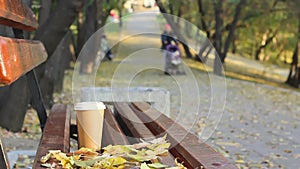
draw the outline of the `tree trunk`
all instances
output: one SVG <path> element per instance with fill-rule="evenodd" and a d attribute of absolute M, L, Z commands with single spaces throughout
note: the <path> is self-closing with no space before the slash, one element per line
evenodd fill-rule
<path fill-rule="evenodd" d="M 22 0 L 22 2 L 31 8 L 32 2 L 34 0 Z"/>
<path fill-rule="evenodd" d="M 0 88 L 0 125 L 5 128 L 12 131 L 16 132 L 21 130 L 24 120 L 25 114 L 27 110 L 31 98 L 31 94 L 28 87 L 27 78 L 26 76 L 23 76 L 9 86 L 1 87 Z"/>
<path fill-rule="evenodd" d="M 229 49 L 230 45 L 231 44 L 234 37 L 234 34 L 236 26 L 241 14 L 241 11 L 244 5 L 246 4 L 247 0 L 240 0 L 239 4 L 236 7 L 234 17 L 232 23 L 230 25 L 230 29 L 226 40 L 224 46 L 224 50 L 222 54 L 221 53 L 222 57 L 221 60 L 223 64 L 224 62 L 226 57 Z"/>
<path fill-rule="evenodd" d="M 122 27 L 123 26 L 122 15 L 122 8 L 118 8 L 119 16 L 120 20 L 119 18 L 119 26 Z"/>
<path fill-rule="evenodd" d="M 84 23 L 85 23 L 84 20 L 84 15 L 82 10 L 78 13 L 77 24 L 77 31 L 78 29 L 76 48 L 76 57 L 78 57 L 81 50 L 83 46 L 85 41 L 84 40 L 85 33 L 84 26 L 85 28 Z"/>
<path fill-rule="evenodd" d="M 281 48 L 276 56 L 276 59 L 279 59 L 284 51 L 285 49 L 286 48 L 282 47 Z M 285 64 L 285 61 L 284 62 Z"/>
<path fill-rule="evenodd" d="M 292 61 L 290 68 L 290 70 L 286 83 L 292 86 L 297 87 L 299 86 L 299 74 L 298 70 L 299 72 L 298 63 L 298 56 L 300 44 L 300 43 L 299 39 L 298 41 L 293 54 Z"/>
<path fill-rule="evenodd" d="M 237 49 L 237 45 L 236 40 L 237 42 L 236 35 L 233 35 L 232 46 L 232 53 L 235 54 Z"/>
<path fill-rule="evenodd" d="M 181 2 L 180 1 L 180 6 L 178 10 L 177 17 L 176 26 L 179 28 L 177 29 L 181 29 L 180 20 L 181 20 L 182 12 Z"/>
<path fill-rule="evenodd" d="M 234 17 L 232 22 L 230 25 L 229 32 L 225 41 L 224 47 L 222 52 L 222 39 L 223 19 L 222 17 L 223 13 L 223 1 L 214 1 L 213 3 L 215 14 L 215 20 L 216 24 L 214 42 L 215 47 L 219 58 L 216 58 L 215 61 L 220 60 L 220 62 L 214 63 L 214 73 L 218 75 L 222 75 L 222 65 L 225 61 L 225 59 L 229 50 L 229 48 L 232 43 L 236 26 L 239 19 L 242 8 L 246 3 L 248 1 L 244 0 L 240 0 L 240 1 L 236 7 Z"/>
<path fill-rule="evenodd" d="M 51 57 L 47 62 L 45 75 L 40 81 L 40 85 L 48 89 L 43 91 L 46 92 L 50 92 L 48 93 L 43 93 L 43 95 L 48 96 L 43 99 L 48 103 L 48 105 L 52 106 L 52 99 L 53 101 L 52 95 L 54 91 L 59 92 L 63 91 L 62 90 L 63 84 L 64 73 L 70 62 L 73 56 L 73 54 L 69 51 L 73 49 L 69 49 L 72 47 L 71 32 L 68 32 L 64 37 L 57 47 L 55 51 Z"/>
<path fill-rule="evenodd" d="M 108 9 L 107 10 L 103 4 L 106 3 L 106 0 L 100 0 L 94 1 L 94 6 L 90 5 L 91 6 L 87 6 L 89 1 L 86 0 L 85 5 L 85 11 L 91 10 L 91 8 L 93 7 L 95 11 L 90 11 L 86 13 L 86 18 L 83 17 L 83 13 L 81 12 L 79 13 L 78 22 L 78 35 L 77 39 L 76 56 L 78 56 L 83 46 L 84 45 L 91 34 L 89 36 L 87 31 L 95 33 L 94 32 L 96 31 L 104 26 L 111 10 L 110 8 Z M 84 60 L 80 60 L 82 65 L 83 64 L 85 65 L 80 67 L 80 72 L 83 73 L 88 73 L 88 71 L 83 69 L 88 69 L 87 67 L 88 61 Z M 94 28 L 91 27 L 94 23 Z M 89 27 L 90 31 L 86 29 Z M 94 22 L 93 24 L 92 22 L 94 18 Z M 91 30 L 90 28 L 94 29 L 95 30 Z"/>
<path fill-rule="evenodd" d="M 57 55 L 61 57 L 58 67 L 56 79 L 57 83 L 54 83 L 54 92 L 58 92 L 58 93 L 63 91 L 63 87 L 65 71 L 69 68 L 70 64 L 70 62 L 75 56 L 75 49 L 71 31 L 70 32 L 66 34 L 66 35 L 60 44 L 57 49 L 54 53 L 54 55 Z"/>
<path fill-rule="evenodd" d="M 78 13 L 82 7 L 82 1 L 80 0 L 65 0 L 61 1 L 58 1 L 57 7 L 55 9 L 47 20 L 45 24 L 40 26 L 38 30 L 36 31 L 34 39 L 39 40 L 43 43 L 45 47 L 48 54 L 48 58 L 49 60 L 51 56 L 59 43 L 63 38 L 68 31 L 71 24 L 72 24 Z M 37 72 L 38 77 L 42 77 L 45 71 L 45 64 L 44 64 L 40 66 L 39 65 Z"/>
<path fill-rule="evenodd" d="M 24 39 L 30 39 L 31 32 L 27 31 L 23 31 L 24 37 Z M 22 0 L 23 3 L 27 5 L 27 6 L 31 8 L 32 6 L 32 0 Z"/>
<path fill-rule="evenodd" d="M 44 45 L 47 51 L 48 55 L 48 60 L 43 64 L 37 67 L 36 71 L 39 81 L 43 83 L 40 85 L 44 100 L 45 100 L 45 105 L 49 107 L 52 101 L 52 96 L 54 88 L 54 83 L 59 83 L 53 80 L 52 75 L 47 72 L 52 72 L 53 64 L 50 60 L 59 43 L 63 38 L 68 31 L 70 26 L 73 22 L 82 6 L 81 0 L 65 0 L 63 1 L 58 1 L 57 6 L 45 23 L 45 24 L 41 25 L 37 31 L 36 31 L 34 39 L 40 40 Z M 59 64 L 59 60 L 56 64 Z"/>
<path fill-rule="evenodd" d="M 173 4 L 171 3 L 168 4 L 169 10 L 171 15 L 174 15 L 174 11 Z"/>
<path fill-rule="evenodd" d="M 49 16 L 51 11 L 52 0 L 41 0 L 40 2 L 40 6 L 38 18 L 39 25 L 43 25 L 45 23 Z"/>
<path fill-rule="evenodd" d="M 300 84 L 300 67 L 298 67 L 298 57 L 300 46 L 300 11 L 298 14 L 298 27 L 297 38 L 298 36 L 297 42 L 293 55 L 293 60 L 291 64 L 290 70 L 286 83 L 294 87 L 296 87 L 298 88 Z"/>
<path fill-rule="evenodd" d="M 222 17 L 221 17 L 223 13 L 222 4 L 224 2 L 220 1 L 214 1 L 214 5 L 215 19 L 215 27 L 214 42 L 214 46 L 216 50 L 219 55 L 222 53 L 222 35 L 223 21 Z"/>
<path fill-rule="evenodd" d="M 271 30 L 267 31 L 268 32 L 264 33 L 261 44 L 258 48 L 255 53 L 255 60 L 264 60 L 263 58 L 265 57 L 262 57 L 262 59 L 260 59 L 260 56 L 263 51 L 272 41 L 276 36 L 277 35 L 277 31 L 276 31 L 270 36 L 269 37 L 270 31 Z"/>
<path fill-rule="evenodd" d="M 96 31 L 97 23 L 97 5 L 95 0 L 92 4 L 88 4 L 89 1 L 85 2 L 88 3 L 85 5 L 88 5 L 86 9 L 86 18 L 84 26 L 85 26 L 85 37 L 84 41 L 86 42 Z M 85 56 L 80 58 L 80 73 L 83 74 L 89 74 L 93 72 L 94 63 L 95 59 L 95 56 L 91 55 L 85 55 Z"/>
<path fill-rule="evenodd" d="M 104 26 L 112 8 L 106 9 L 104 5 L 103 4 L 107 1 L 105 0 L 98 0 L 97 2 L 96 0 L 97 6 L 97 18 L 98 22 L 97 29 L 102 28 Z"/>
<path fill-rule="evenodd" d="M 215 52 L 214 69 L 213 69 L 215 74 L 220 75 L 222 74 L 222 49 L 222 36 L 223 20 L 221 16 L 223 15 L 223 11 L 222 7 L 223 5 L 223 1 L 215 1 L 213 2 L 215 17 L 215 27 L 214 42 Z"/>
<path fill-rule="evenodd" d="M 167 14 L 167 12 L 160 0 L 156 0 L 156 2 L 159 8 L 161 13 L 163 13 L 163 15 L 166 20 L 168 24 L 170 24 L 173 31 L 175 35 L 176 35 L 183 47 L 187 58 L 192 58 L 192 55 L 188 46 L 187 43 L 186 39 L 183 37 L 180 31 L 176 26 L 176 25 L 172 16 Z"/>
<path fill-rule="evenodd" d="M 204 32 L 206 32 L 206 35 L 209 40 L 210 38 L 210 31 L 208 29 L 207 25 L 205 21 L 206 11 L 205 13 L 203 5 L 202 0 L 198 0 L 197 3 L 198 1 L 198 12 L 200 13 L 201 17 L 200 22 L 201 20 L 201 27 Z"/>
<path fill-rule="evenodd" d="M 211 45 L 209 39 L 211 38 L 210 35 L 210 31 L 208 29 L 205 19 L 206 13 L 204 9 L 204 6 L 202 0 L 197 0 L 198 8 L 198 13 L 201 15 L 200 20 L 201 28 L 206 34 L 207 39 L 205 41 L 201 46 L 198 53 L 198 57 L 196 57 L 196 60 L 200 61 L 204 63 L 205 63 L 209 54 L 213 47 Z M 204 52 L 208 49 L 207 53 L 204 56 Z M 198 35 L 199 35 L 198 31 L 197 34 Z"/>
<path fill-rule="evenodd" d="M 202 44 L 201 45 L 201 46 L 198 53 L 198 57 L 195 58 L 196 60 L 201 62 L 204 63 L 206 62 L 208 55 L 212 48 L 213 48 L 210 43 L 209 39 L 206 38 L 205 42 Z M 207 50 L 208 50 L 206 54 L 204 56 L 204 52 Z"/>
<path fill-rule="evenodd" d="M 0 36 L 9 37 L 13 38 L 14 36 L 14 34 L 12 28 L 10 27 L 0 25 Z"/>

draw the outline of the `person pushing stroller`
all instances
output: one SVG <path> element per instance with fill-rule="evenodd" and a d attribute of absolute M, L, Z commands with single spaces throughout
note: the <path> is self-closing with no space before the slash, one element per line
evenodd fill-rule
<path fill-rule="evenodd" d="M 166 75 L 175 74 L 182 74 L 182 71 L 179 70 L 179 67 L 181 63 L 181 55 L 180 51 L 178 47 L 178 43 L 174 35 L 171 30 L 171 26 L 169 24 L 165 24 L 165 29 L 161 36 L 161 42 L 162 44 L 161 49 L 163 53 L 164 63 L 164 72 Z"/>
<path fill-rule="evenodd" d="M 166 24 L 165 27 L 165 29 L 161 35 L 161 41 L 162 45 L 161 48 L 162 50 L 166 50 L 168 45 L 172 44 L 172 42 L 177 45 L 178 43 L 175 37 L 175 36 L 171 30 L 171 26 L 168 24 Z"/>

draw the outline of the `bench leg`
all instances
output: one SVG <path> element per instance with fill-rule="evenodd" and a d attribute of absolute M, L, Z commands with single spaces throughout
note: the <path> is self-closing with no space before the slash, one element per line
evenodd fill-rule
<path fill-rule="evenodd" d="M 9 165 L 6 154 L 3 148 L 1 138 L 0 139 L 0 168 L 2 169 L 6 169 L 10 168 Z"/>
<path fill-rule="evenodd" d="M 46 110 L 42 97 L 39 85 L 37 81 L 37 80 L 34 69 L 32 70 L 25 75 L 28 77 L 28 81 L 29 87 L 30 89 L 32 94 L 32 98 L 30 102 L 33 108 L 37 111 L 39 120 L 40 122 L 40 126 L 43 132 L 43 130 L 47 120 L 47 115 Z"/>
<path fill-rule="evenodd" d="M 37 79 L 34 69 L 33 69 L 26 74 L 26 75 L 28 79 L 28 83 L 32 96 L 30 103 L 35 110 L 37 111 L 41 129 L 43 131 L 45 125 L 47 120 L 47 115 L 46 110 L 42 97 L 41 92 Z M 20 39 L 24 39 L 23 32 L 22 30 L 13 28 L 13 30 L 15 37 Z"/>

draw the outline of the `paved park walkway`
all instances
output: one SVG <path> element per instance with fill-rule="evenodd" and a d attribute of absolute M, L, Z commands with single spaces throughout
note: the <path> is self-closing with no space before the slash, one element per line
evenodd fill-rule
<path fill-rule="evenodd" d="M 163 87 L 169 90 L 171 94 L 171 117 L 204 139 L 217 150 L 221 152 L 228 158 L 242 168 L 300 168 L 300 93 L 294 91 L 253 83 L 226 78 L 225 83 L 225 91 L 219 91 L 224 85 L 224 79 L 216 77 L 212 74 L 191 70 L 193 77 L 187 76 L 177 76 L 171 77 L 163 75 L 162 68 L 163 68 L 162 55 L 159 49 L 160 44 L 159 35 L 150 35 L 146 32 L 161 32 L 162 30 L 157 21 L 157 14 L 155 10 L 149 10 L 154 13 L 142 14 L 138 14 L 132 17 L 128 17 L 123 27 L 121 37 L 134 34 L 121 42 L 118 52 L 127 52 L 128 56 L 122 61 L 119 71 L 116 71 L 115 81 L 119 85 Z M 222 107 L 225 102 L 222 118 L 213 134 L 208 139 L 202 135 L 206 128 L 211 129 L 215 127 L 215 123 L 218 119 L 220 114 L 211 112 L 213 116 L 219 116 L 212 119 L 207 112 L 218 111 Z M 268 69 L 260 64 L 251 61 L 251 65 L 258 69 Z M 234 61 L 244 62 L 248 60 L 233 56 L 228 58 Z M 218 98 L 216 102 L 211 103 L 212 96 L 223 98 L 225 93 L 227 97 L 223 100 Z M 279 70 L 280 74 L 285 75 L 287 70 Z M 199 106 L 199 112 L 195 114 L 195 106 Z M 197 88 L 190 83 L 195 81 L 199 88 Z M 124 81 L 126 79 L 131 79 L 130 82 Z M 132 76 L 138 70 L 142 70 L 136 74 Z M 213 90 L 212 85 L 216 87 Z"/>

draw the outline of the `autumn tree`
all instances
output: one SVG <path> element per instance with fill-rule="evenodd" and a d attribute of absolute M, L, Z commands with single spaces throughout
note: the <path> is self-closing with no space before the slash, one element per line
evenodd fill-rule
<path fill-rule="evenodd" d="M 215 16 L 215 31 L 213 43 L 217 53 L 215 57 L 214 68 L 214 73 L 218 75 L 222 75 L 222 65 L 225 61 L 225 59 L 229 50 L 229 48 L 233 40 L 233 39 L 237 24 L 240 18 L 242 9 L 246 4 L 247 0 L 239 0 L 239 2 L 236 2 L 236 4 L 233 17 L 231 22 L 230 22 L 228 26 L 229 26 L 228 32 L 223 47 L 223 39 L 224 35 L 222 31 L 224 24 L 224 17 L 223 19 L 224 13 L 224 1 L 220 0 L 218 1 L 213 1 L 213 5 Z"/>
<path fill-rule="evenodd" d="M 290 66 L 290 70 L 286 83 L 298 88 L 300 84 L 300 72 L 299 59 L 300 41 L 300 10 L 298 7 L 300 4 L 300 2 L 298 1 L 291 1 L 291 0 L 286 2 L 293 15 L 297 24 L 297 29 L 295 29 L 295 34 L 296 40 L 294 50 L 292 57 L 292 61 Z"/>
<path fill-rule="evenodd" d="M 99 29 L 103 27 L 106 23 L 108 17 L 112 9 L 117 9 L 122 16 L 122 12 L 123 6 L 126 1 L 127 0 L 85 0 L 84 3 L 84 10 L 80 12 L 78 18 L 77 22 L 78 22 L 77 26 L 78 30 L 77 45 L 76 51 L 77 55 L 78 55 L 86 41 Z M 80 73 L 83 74 L 90 74 L 95 63 L 94 62 L 96 56 L 88 56 L 81 58 L 80 63 Z M 101 47 L 100 46 L 100 38 L 99 41 L 95 41 L 95 48 L 93 49 L 97 50 L 97 46 Z M 121 20 L 120 23 L 120 27 L 122 23 L 122 21 Z"/>

